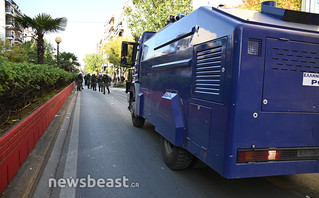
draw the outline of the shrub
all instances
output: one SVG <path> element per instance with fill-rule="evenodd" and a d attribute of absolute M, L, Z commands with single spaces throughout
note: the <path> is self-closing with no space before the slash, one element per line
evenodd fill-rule
<path fill-rule="evenodd" d="M 36 97 L 40 97 L 44 94 L 60 88 L 72 82 L 75 78 L 76 74 L 71 73 L 55 67 L 47 65 L 38 65 L 30 63 L 15 63 L 8 61 L 5 57 L 0 57 L 0 115 L 1 117 L 9 111 L 16 110 L 23 107 L 33 101 Z"/>
<path fill-rule="evenodd" d="M 117 82 L 119 83 L 114 83 L 113 87 L 121 88 L 125 87 L 125 82 Z"/>

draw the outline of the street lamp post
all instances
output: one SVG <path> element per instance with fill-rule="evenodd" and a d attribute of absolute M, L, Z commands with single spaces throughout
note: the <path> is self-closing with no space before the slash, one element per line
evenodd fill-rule
<path fill-rule="evenodd" d="M 57 65 L 59 68 L 59 44 L 60 44 L 62 40 L 61 37 L 56 37 L 55 42 L 56 40 L 57 46 Z"/>

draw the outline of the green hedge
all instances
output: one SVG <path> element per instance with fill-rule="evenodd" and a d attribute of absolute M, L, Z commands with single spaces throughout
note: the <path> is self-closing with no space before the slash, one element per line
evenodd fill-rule
<path fill-rule="evenodd" d="M 27 104 L 33 101 L 35 98 L 40 97 L 44 94 L 60 88 L 72 82 L 75 78 L 76 74 L 64 71 L 63 69 L 56 68 L 52 66 L 44 65 L 38 65 L 30 63 L 15 63 L 8 61 L 5 57 L 0 57 L 0 110 L 1 116 L 9 111 L 18 109 L 23 107 Z"/>
<path fill-rule="evenodd" d="M 120 88 L 121 88 L 125 87 L 126 83 L 124 82 L 117 82 L 119 83 L 114 83 L 113 87 Z"/>

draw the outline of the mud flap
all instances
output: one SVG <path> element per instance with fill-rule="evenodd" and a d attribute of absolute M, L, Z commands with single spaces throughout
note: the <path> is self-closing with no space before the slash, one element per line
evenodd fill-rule
<path fill-rule="evenodd" d="M 183 115 L 182 108 L 179 96 L 177 93 L 167 92 L 162 96 L 161 100 L 161 104 L 160 105 L 164 108 L 166 108 L 166 112 L 172 116 L 173 120 L 166 119 L 167 122 L 162 123 L 158 128 L 160 133 L 169 141 L 176 146 L 183 146 L 184 142 L 185 134 L 185 127 Z"/>

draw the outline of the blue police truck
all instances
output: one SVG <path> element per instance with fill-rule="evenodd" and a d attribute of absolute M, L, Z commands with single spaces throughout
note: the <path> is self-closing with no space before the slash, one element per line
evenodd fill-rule
<path fill-rule="evenodd" d="M 201 7 L 185 17 L 178 15 L 171 18 L 171 22 L 159 32 L 145 32 L 137 43 L 122 42 L 122 65 L 128 64 L 133 66 L 133 80 L 127 84 L 128 101 L 134 127 L 142 127 L 146 119 L 154 125 L 157 132 L 161 135 L 163 158 L 168 167 L 172 169 L 183 169 L 194 165 L 199 161 L 204 163 L 226 178 L 236 178 L 309 173 L 319 172 L 319 28 L 319 15 L 277 8 L 275 2 L 263 2 L 261 12 L 243 10 L 206 7 Z"/>

